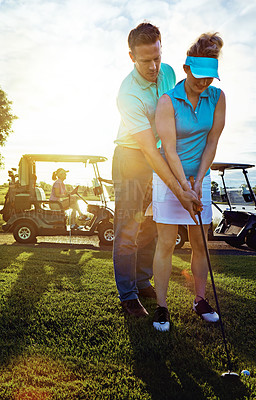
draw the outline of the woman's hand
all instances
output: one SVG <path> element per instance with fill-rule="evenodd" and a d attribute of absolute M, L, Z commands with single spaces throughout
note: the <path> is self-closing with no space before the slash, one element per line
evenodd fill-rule
<path fill-rule="evenodd" d="M 202 197 L 202 182 L 200 181 L 195 180 L 193 188 L 194 192 L 197 194 L 199 201 Z"/>

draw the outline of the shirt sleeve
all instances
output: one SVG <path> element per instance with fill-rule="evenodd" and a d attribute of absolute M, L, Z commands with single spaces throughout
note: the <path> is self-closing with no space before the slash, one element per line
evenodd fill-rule
<path fill-rule="evenodd" d="M 132 94 L 119 94 L 117 101 L 117 105 L 121 116 L 121 120 L 127 131 L 132 135 L 145 130 L 151 128 L 149 120 L 145 112 L 143 103 L 136 95 Z"/>

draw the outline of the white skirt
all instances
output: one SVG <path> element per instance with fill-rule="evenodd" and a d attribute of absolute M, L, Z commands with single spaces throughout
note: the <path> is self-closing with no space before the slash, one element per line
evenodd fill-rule
<path fill-rule="evenodd" d="M 153 199 L 152 203 L 153 213 L 153 220 L 157 223 L 180 225 L 196 225 L 190 215 L 188 211 L 184 209 L 180 202 L 170 189 L 167 186 L 158 176 L 156 173 L 153 173 Z M 210 174 L 203 179 L 202 188 L 202 198 L 203 210 L 201 214 L 203 224 L 210 224 L 212 220 L 212 211 L 211 188 L 211 179 Z M 195 217 L 198 219 L 198 216 Z"/>

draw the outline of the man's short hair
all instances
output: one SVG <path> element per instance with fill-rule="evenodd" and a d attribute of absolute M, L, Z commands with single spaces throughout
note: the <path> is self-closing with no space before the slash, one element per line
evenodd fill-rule
<path fill-rule="evenodd" d="M 161 35 L 159 29 L 155 26 L 150 23 L 145 22 L 138 25 L 137 27 L 130 31 L 128 38 L 128 42 L 129 48 L 132 53 L 134 53 L 135 47 L 136 46 L 138 46 L 146 44 L 154 44 L 158 39 L 161 43 Z"/>

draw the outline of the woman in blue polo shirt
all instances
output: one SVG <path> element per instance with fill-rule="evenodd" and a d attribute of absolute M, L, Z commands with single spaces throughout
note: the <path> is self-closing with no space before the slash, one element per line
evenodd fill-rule
<path fill-rule="evenodd" d="M 215 33 L 213 34 L 202 34 L 187 52 L 187 57 L 183 67 L 186 74 L 186 79 L 178 83 L 175 88 L 169 91 L 160 98 L 156 112 L 156 128 L 162 143 L 161 151 L 179 183 L 184 190 L 190 190 L 189 176 L 193 176 L 195 180 L 194 190 L 203 203 L 202 218 L 206 235 L 212 219 L 210 167 L 215 155 L 218 141 L 225 124 L 225 97 L 223 92 L 214 86 L 210 86 L 214 78 L 219 79 L 218 72 L 218 57 L 223 44 L 222 39 Z M 153 184 L 153 217 L 157 224 L 158 234 L 158 240 L 154 262 L 154 277 L 158 306 L 155 313 L 153 326 L 157 329 L 162 331 L 169 330 L 170 321 L 166 298 L 172 263 L 172 253 L 175 247 L 178 228 L 179 223 L 188 225 L 189 238 L 192 249 L 191 268 L 193 274 L 195 289 L 195 297 L 193 305 L 193 310 L 208 322 L 218 322 L 219 316 L 205 299 L 205 292 L 208 273 L 208 266 L 199 225 L 196 225 L 190 216 L 170 190 L 158 176 L 154 173 Z"/>

